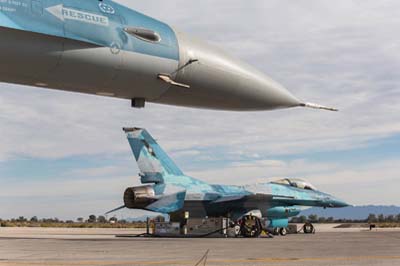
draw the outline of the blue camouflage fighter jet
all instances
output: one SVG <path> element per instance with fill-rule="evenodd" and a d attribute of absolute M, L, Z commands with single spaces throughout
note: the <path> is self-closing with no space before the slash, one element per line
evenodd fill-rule
<path fill-rule="evenodd" d="M 185 175 L 168 156 L 149 133 L 145 129 L 135 128 L 124 128 L 128 140 L 140 170 L 140 176 L 143 186 L 127 188 L 124 194 L 124 205 L 110 212 L 124 208 L 139 209 L 168 214 L 172 217 L 181 217 L 184 212 L 189 212 L 191 217 L 201 218 L 208 217 L 229 217 L 234 221 L 240 222 L 250 217 L 258 219 L 256 231 L 243 231 L 244 236 L 257 236 L 263 230 L 261 219 L 266 220 L 268 229 L 285 229 L 288 225 L 288 218 L 299 214 L 302 206 L 313 206 L 327 208 L 335 208 L 349 206 L 345 202 L 325 193 L 319 191 L 313 186 L 305 181 L 298 179 L 284 179 L 268 183 L 241 186 L 225 185 L 213 185 Z"/>
<path fill-rule="evenodd" d="M 133 107 L 142 108 L 148 102 L 191 107 L 226 110 L 270 110 L 300 106 L 332 110 L 319 105 L 301 102 L 290 93 L 284 87 L 250 66 L 227 55 L 222 51 L 192 38 L 176 30 L 165 23 L 149 17 L 110 0 L 0 0 L 0 82 L 27 85 L 37 87 L 106 96 L 131 100 Z"/>

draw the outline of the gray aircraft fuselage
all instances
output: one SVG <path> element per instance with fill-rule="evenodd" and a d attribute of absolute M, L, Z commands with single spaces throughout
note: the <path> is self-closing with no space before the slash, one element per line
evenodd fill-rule
<path fill-rule="evenodd" d="M 150 102 L 182 106 L 226 110 L 269 110 L 301 106 L 310 106 L 299 101 L 282 86 L 250 66 L 227 55 L 222 51 L 180 33 L 166 24 L 109 0 L 0 0 L 0 82 L 10 83 L 127 99 L 132 100 L 133 107 L 143 107 L 146 101 Z"/>

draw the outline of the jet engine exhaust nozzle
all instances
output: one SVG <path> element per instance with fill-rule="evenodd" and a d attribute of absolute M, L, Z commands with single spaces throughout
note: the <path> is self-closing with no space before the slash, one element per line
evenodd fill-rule
<path fill-rule="evenodd" d="M 155 192 L 152 186 L 143 186 L 139 187 L 131 187 L 126 189 L 124 193 L 124 203 L 126 208 L 131 209 L 142 209 L 149 205 L 155 201 L 156 201 L 155 196 Z"/>

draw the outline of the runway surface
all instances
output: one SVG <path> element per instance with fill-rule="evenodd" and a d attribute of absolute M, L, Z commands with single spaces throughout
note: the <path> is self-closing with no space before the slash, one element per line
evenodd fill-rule
<path fill-rule="evenodd" d="M 97 229 L 85 230 L 57 229 L 16 229 L 0 228 L 0 265 L 4 266 L 17 265 L 53 265 L 77 266 L 82 265 L 104 265 L 108 266 L 129 265 L 195 265 L 205 253 L 209 249 L 209 254 L 206 265 L 259 265 L 288 266 L 297 265 L 301 266 L 316 265 L 332 266 L 343 265 L 400 265 L 400 230 L 369 231 L 361 230 L 353 230 L 333 232 L 328 230 L 312 235 L 305 235 L 301 234 L 282 237 L 254 239 L 165 239 L 143 238 L 115 238 L 115 233 L 136 233 L 129 230 L 101 230 Z"/>

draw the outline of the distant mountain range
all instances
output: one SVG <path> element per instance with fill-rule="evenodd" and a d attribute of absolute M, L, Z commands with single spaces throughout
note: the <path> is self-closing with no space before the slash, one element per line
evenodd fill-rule
<path fill-rule="evenodd" d="M 312 214 L 327 218 L 332 217 L 336 219 L 349 219 L 358 220 L 365 219 L 371 214 L 379 215 L 382 214 L 386 216 L 391 215 L 396 215 L 400 214 L 400 206 L 382 206 L 368 205 L 366 206 L 354 206 L 343 208 L 332 209 L 326 208 L 328 209 L 318 208 L 312 208 L 302 211 L 300 215 L 308 216 Z"/>

